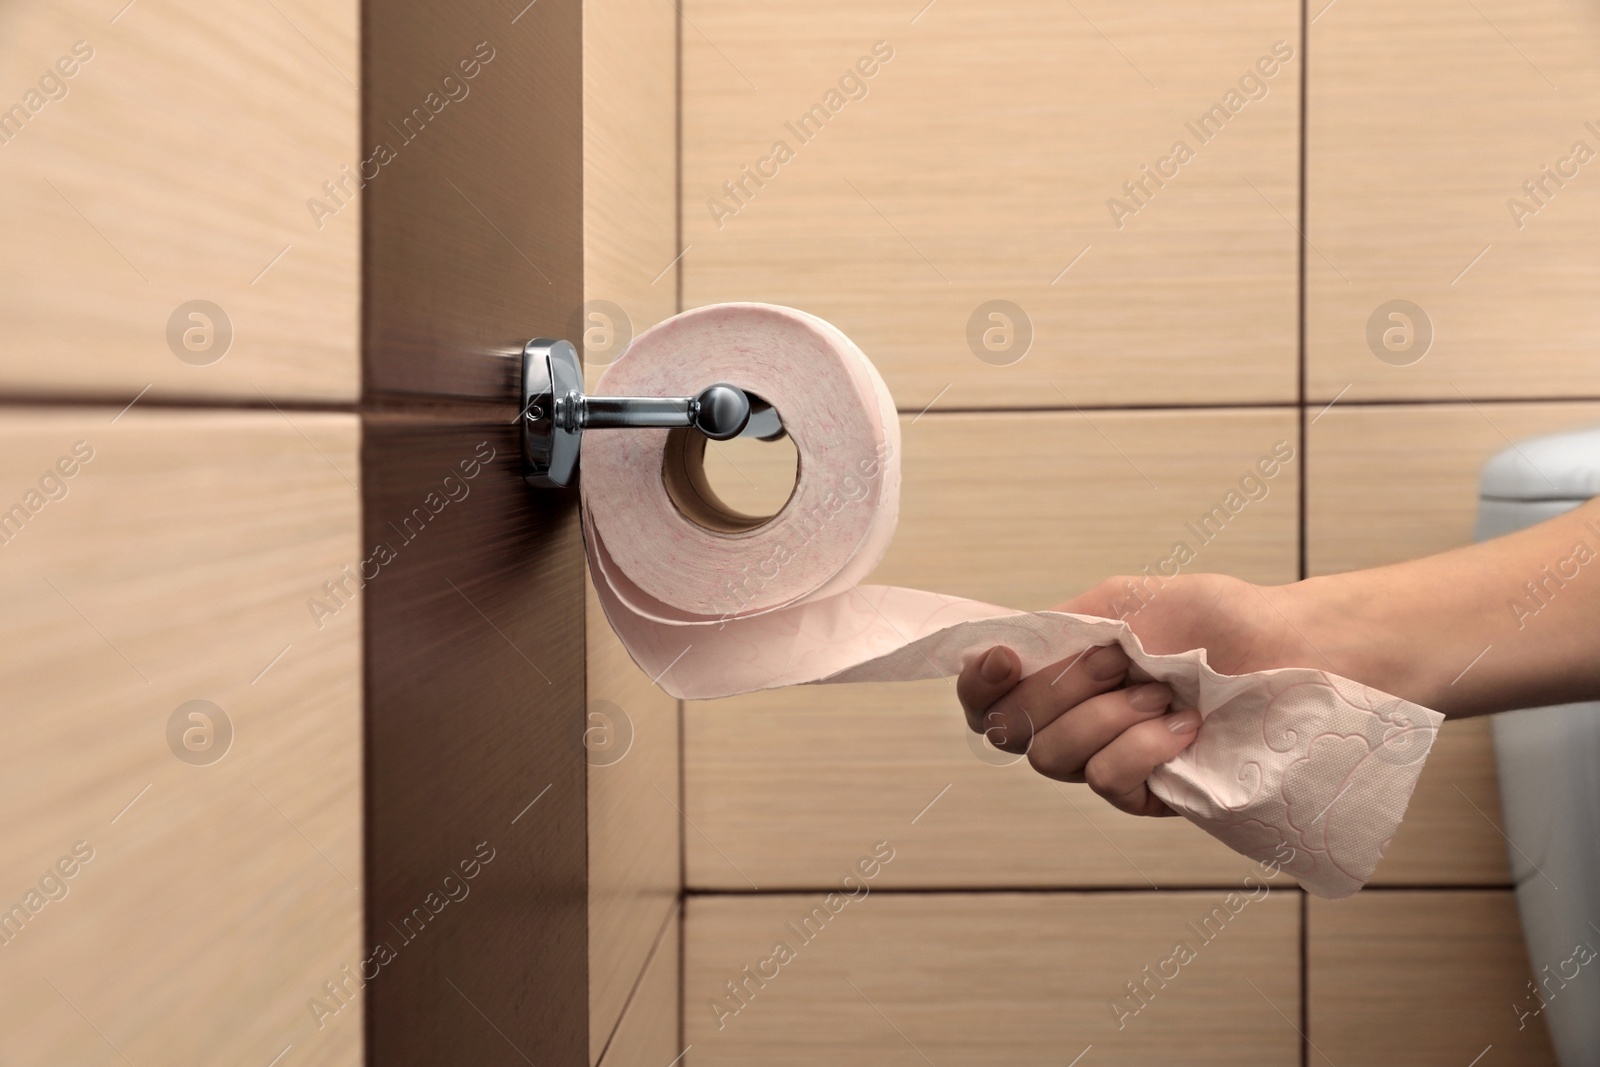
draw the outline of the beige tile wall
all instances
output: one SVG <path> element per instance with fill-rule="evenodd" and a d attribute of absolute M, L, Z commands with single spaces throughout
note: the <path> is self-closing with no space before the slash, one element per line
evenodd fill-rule
<path fill-rule="evenodd" d="M 876 361 L 901 407 L 1066 407 L 1056 387 L 1075 404 L 1282 402 L 1295 398 L 1298 60 L 1298 5 L 1284 0 L 1230 0 L 1202 8 L 1169 0 L 1132 9 L 1097 0 L 1071 5 L 1035 0 L 1009 2 L 998 19 L 992 6 L 838 1 L 804 5 L 697 0 L 685 6 L 682 189 L 684 306 L 753 298 L 802 307 L 835 322 Z M 1010 301 L 1031 319 L 1032 346 L 997 336 L 981 360 L 969 340 L 969 324 L 993 300 Z M 1187 129 L 1264 57 L 1274 77 L 1205 143 Z M 1174 176 L 1135 200 L 1122 187 L 1168 159 L 1181 139 L 1194 158 L 1164 165 Z M 1270 59 L 1279 40 L 1295 55 L 1286 66 Z M 798 125 L 815 104 L 827 120 Z M 1112 215 L 1113 198 L 1137 213 Z"/>
<path fill-rule="evenodd" d="M 236 0 L 127 5 L 76 1 L 8 5 L 0 38 L 0 67 L 6 74 L 0 108 L 22 103 L 26 120 L 0 130 L 0 183 L 6 191 L 6 240 L 0 256 L 0 318 L 8 325 L 0 354 L 0 389 L 10 394 L 130 399 L 148 387 L 148 397 L 353 401 L 359 392 L 360 194 L 358 4 L 288 0 L 266 5 Z M 188 305 L 198 299 L 221 309 L 191 320 Z"/>
<path fill-rule="evenodd" d="M 1520 1067 L 1555 1065 L 1547 1031 L 1536 1019 L 1519 1028 L 1517 1012 L 1532 1008 L 1526 984 L 1532 977 L 1513 894 L 1506 890 L 1442 892 L 1370 892 L 1339 902 L 1311 899 L 1307 917 L 1309 1029 L 1314 1061 L 1348 1065 L 1472 1063 L 1475 1059 Z"/>
<path fill-rule="evenodd" d="M 359 564 L 359 205 L 320 187 L 359 161 L 359 12 L 356 3 L 73 3 L 10 3 L 0 18 L 0 177 L 6 238 L 0 246 L 0 583 L 0 719 L 8 742 L 0 752 L 0 900 L 12 923 L 0 970 L 0 1059 L 39 1063 L 360 1062 L 363 1054 L 362 959 L 361 603 L 343 569 Z M 190 319 L 186 305 L 199 299 L 221 309 Z"/>
<path fill-rule="evenodd" d="M 0 408 L 0 492 L 7 508 L 41 486 L 46 470 L 72 469 L 72 476 L 47 482 L 52 498 L 0 547 L 1 711 L 7 743 L 0 751 L 0 820 L 8 827 L 0 867 L 0 908 L 27 908 L 7 929 L 0 972 L 0 1048 L 16 1062 L 113 1063 L 119 1053 L 135 1063 L 268 1062 L 290 1044 L 306 1064 L 355 1064 L 362 1054 L 362 1007 L 353 972 L 362 962 L 361 604 L 350 600 L 317 623 L 307 604 L 359 560 L 358 427 L 353 414 L 118 412 L 116 408 Z M 70 877 L 46 879 L 58 861 L 76 854 Z M 346 998 L 335 999 L 323 986 L 345 983 Z"/>
<path fill-rule="evenodd" d="M 677 60 L 677 14 L 670 5 L 632 0 L 584 4 L 584 308 L 574 308 L 566 335 L 583 353 L 590 388 L 601 371 L 623 353 L 631 337 L 677 312 Z"/>
<path fill-rule="evenodd" d="M 1572 161 L 1577 143 L 1600 153 L 1600 70 L 1592 61 L 1600 42 L 1600 12 L 1581 0 L 1384 2 L 1380 0 L 1342 0 L 1311 25 L 1308 100 L 1308 236 L 1315 248 L 1306 256 L 1308 389 L 1312 399 L 1377 399 L 1600 396 L 1600 311 L 1593 298 L 1600 281 L 1593 238 L 1600 221 L 1600 180 Z M 1379 361 L 1367 345 L 1368 322 L 1381 306 L 1400 298 L 1421 307 L 1434 337 L 1425 356 L 1420 342 Z M 1536 199 L 1523 188 L 1526 182 L 1545 182 Z M 1572 176 L 1548 178 L 1559 167 Z"/>
<path fill-rule="evenodd" d="M 692 897 L 687 906 L 684 994 L 686 1061 L 694 1066 L 759 1063 L 787 1067 L 863 1062 L 897 1067 L 931 1063 L 983 1063 L 1001 1067 L 1074 1062 L 1129 1065 L 1150 1063 L 1294 1065 L 1301 1063 L 1298 1023 L 1300 913 L 1293 891 L 1254 890 L 1258 899 L 1225 908 L 1226 893 L 1106 894 L 870 894 L 840 905 L 824 923 L 813 909 L 830 914 L 824 890 L 804 894 Z M 857 851 L 870 853 L 873 843 L 863 839 Z M 791 950 L 785 964 L 777 944 Z"/>

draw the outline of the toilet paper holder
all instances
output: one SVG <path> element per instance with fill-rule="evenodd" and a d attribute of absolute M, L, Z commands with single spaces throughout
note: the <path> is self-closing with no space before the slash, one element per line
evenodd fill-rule
<path fill-rule="evenodd" d="M 713 383 L 692 397 L 610 397 L 585 395 L 581 360 L 570 341 L 537 337 L 524 345 L 521 384 L 521 426 L 525 476 L 531 484 L 545 488 L 564 488 L 576 482 L 583 430 L 692 427 L 709 439 L 719 441 L 744 436 L 773 441 L 785 435 L 777 410 L 758 397 L 726 382 Z"/>

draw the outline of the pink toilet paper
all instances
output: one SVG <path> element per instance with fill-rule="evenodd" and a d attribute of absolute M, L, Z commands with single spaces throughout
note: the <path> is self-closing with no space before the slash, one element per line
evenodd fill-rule
<path fill-rule="evenodd" d="M 783 685 L 920 679 L 957 674 L 966 656 L 1000 643 L 1014 649 L 1029 673 L 1097 645 L 1119 642 L 1133 659 L 1135 678 L 1160 680 L 1204 717 L 1196 742 L 1150 777 L 1150 789 L 1176 810 L 1241 854 L 1278 863 L 1316 895 L 1335 898 L 1355 893 L 1370 877 L 1401 819 L 1443 715 L 1321 670 L 1292 668 L 1231 677 L 1210 669 L 1203 648 L 1174 655 L 1148 655 L 1124 622 L 1055 612 L 1028 613 L 918 590 L 858 584 L 875 568 L 892 538 L 898 510 L 900 426 L 886 385 L 860 350 L 834 326 L 801 311 L 764 304 L 726 304 L 687 311 L 643 333 L 601 379 L 598 390 L 613 395 L 691 395 L 712 381 L 730 381 L 774 404 L 799 454 L 796 486 L 784 509 L 767 521 L 748 520 L 721 507 L 695 478 L 697 437 L 684 431 L 642 430 L 585 436 L 581 502 L 591 571 L 608 619 L 637 663 L 668 693 L 686 699 L 714 698 Z"/>

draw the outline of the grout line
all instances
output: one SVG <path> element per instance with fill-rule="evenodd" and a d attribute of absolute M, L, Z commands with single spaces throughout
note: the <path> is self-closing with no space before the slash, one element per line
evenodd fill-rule
<path fill-rule="evenodd" d="M 0 407 L 56 407 L 113 409 L 124 411 L 133 406 L 125 394 L 117 395 L 92 393 L 76 394 L 40 393 L 12 395 L 0 392 Z M 258 398 L 218 396 L 166 397 L 151 397 L 142 392 L 135 399 L 141 408 L 202 410 L 206 411 L 273 410 L 275 402 Z M 276 409 L 296 412 L 358 414 L 361 406 L 354 401 L 326 401 L 295 398 L 277 400 Z"/>
<path fill-rule="evenodd" d="M 675 44 L 674 49 L 674 248 L 686 251 L 684 244 L 683 185 L 683 36 L 684 15 L 680 6 L 674 3 L 676 17 L 674 21 Z M 684 268 L 680 250 L 677 270 L 674 275 L 675 293 L 675 313 L 684 310 Z"/>
<path fill-rule="evenodd" d="M 684 701 L 680 699 L 675 702 L 676 713 L 677 757 L 676 761 L 677 789 L 680 812 L 687 812 L 687 778 L 685 762 L 686 751 Z M 680 904 L 685 894 L 688 869 L 687 844 L 688 837 L 684 825 L 685 819 L 680 819 L 675 824 L 679 835 L 678 864 L 679 868 L 677 894 Z"/>
<path fill-rule="evenodd" d="M 1286 399 L 1271 401 L 1237 401 L 1104 404 L 1085 403 L 1073 406 L 1031 404 L 1011 406 L 946 406 L 925 413 L 930 417 L 977 414 L 1002 416 L 1025 414 L 1078 412 L 1208 412 L 1254 410 L 1286 410 L 1326 404 L 1325 398 Z M 1556 404 L 1600 403 L 1600 395 L 1470 398 L 1376 398 L 1341 402 L 1341 409 L 1388 408 L 1468 407 L 1474 405 L 1523 405 L 1538 406 Z M 920 413 L 910 407 L 896 409 L 900 416 L 914 416 Z"/>
<path fill-rule="evenodd" d="M 674 35 L 674 248 L 684 249 L 683 117 L 683 38 L 684 16 L 681 8 L 675 2 Z M 688 869 L 687 834 L 681 819 L 674 822 L 679 835 L 677 892 L 674 906 L 678 917 L 678 944 L 676 1004 L 675 1018 L 677 1039 L 675 1047 L 685 1050 L 687 1028 L 685 995 L 687 955 L 685 890 Z M 680 810 L 687 811 L 687 787 L 684 700 L 675 700 L 677 749 L 676 769 Z M 674 313 L 681 313 L 684 308 L 685 266 L 681 257 L 674 275 Z"/>
<path fill-rule="evenodd" d="M 1301 890 L 1298 904 L 1299 924 L 1298 939 L 1299 955 L 1300 1031 L 1303 1038 L 1302 1047 L 1302 1067 L 1310 1067 L 1311 1039 L 1310 1017 L 1309 960 L 1309 894 Z"/>
<path fill-rule="evenodd" d="M 109 421 L 114 424 L 124 415 L 153 387 L 153 383 L 146 385 L 136 396 Z"/>
<path fill-rule="evenodd" d="M 688 908 L 682 898 L 678 898 L 678 1048 L 685 1048 L 689 1030 L 688 1015 L 683 1007 L 683 990 L 688 989 L 688 966 L 690 966 L 690 928 Z"/>
<path fill-rule="evenodd" d="M 1309 115 L 1309 0 L 1301 0 L 1299 113 L 1298 144 L 1299 224 L 1297 307 L 1298 375 L 1298 430 L 1299 442 L 1297 560 L 1298 577 L 1303 580 L 1308 576 L 1308 508 L 1310 473 L 1309 465 L 1307 405 L 1308 359 L 1308 322 L 1307 247 L 1309 243 L 1308 167 Z M 1308 894 L 1301 890 L 1298 903 L 1299 927 L 1299 1029 L 1301 1040 L 1301 1067 L 1310 1067 L 1311 1043 L 1309 1021 Z"/>
<path fill-rule="evenodd" d="M 140 408 L 225 412 L 278 410 L 297 413 L 355 414 L 362 417 L 436 413 L 446 404 L 447 413 L 465 418 L 507 407 L 510 398 L 453 397 L 440 394 L 380 394 L 357 401 L 328 401 L 283 397 L 271 401 L 241 397 L 140 397 Z M 1326 403 L 1325 398 L 1299 400 L 1290 398 L 1272 401 L 1236 401 L 1061 405 L 973 406 L 943 407 L 921 413 L 930 418 L 975 414 L 999 416 L 1074 413 L 1206 413 L 1255 410 L 1284 411 Z M 1510 396 L 1459 398 L 1376 398 L 1340 402 L 1341 410 L 1385 408 L 1439 408 L 1508 405 L 1546 406 L 1600 403 L 1600 395 L 1573 395 L 1565 396 Z M 126 394 L 7 394 L 0 390 L 0 409 L 42 407 L 119 410 L 129 407 Z M 920 412 L 902 407 L 896 414 L 916 417 Z"/>
<path fill-rule="evenodd" d="M 875 888 L 871 893 L 905 897 L 935 895 L 958 896 L 1041 895 L 1069 896 L 1187 894 L 1194 895 L 1236 892 L 1239 882 L 1210 884 L 1170 885 L 1154 888 L 1147 884 L 1082 885 L 916 886 Z M 798 896 L 830 892 L 835 886 L 821 884 L 806 886 L 765 886 L 758 889 L 684 887 L 684 899 L 742 898 L 779 896 Z M 1367 885 L 1362 894 L 1446 893 L 1451 892 L 1500 893 L 1516 888 L 1509 883 L 1462 884 L 1429 883 L 1422 884 Z M 1299 892 L 1310 899 L 1297 883 L 1287 882 L 1276 890 L 1282 892 Z"/>
<path fill-rule="evenodd" d="M 1309 575 L 1309 486 L 1310 481 L 1309 428 L 1306 407 L 1302 405 L 1298 410 L 1297 426 L 1299 439 L 1298 494 L 1297 567 L 1297 578 L 1304 581 Z"/>
<path fill-rule="evenodd" d="M 357 894 L 358 927 L 366 944 L 376 944 L 378 939 L 372 884 L 375 872 L 381 872 L 373 828 L 378 825 L 372 785 L 377 779 L 374 740 L 377 732 L 372 713 L 377 655 L 374 631 L 365 596 L 358 621 L 360 700 L 358 717 L 361 783 L 358 797 L 361 825 L 358 842 L 364 891 Z M 360 408 L 366 408 L 373 390 L 370 366 L 375 346 L 372 324 L 374 261 L 372 254 L 374 226 L 370 200 L 362 200 L 357 217 L 357 305 L 355 387 Z M 356 125 L 362 143 L 368 143 L 367 131 L 374 125 L 375 26 L 371 8 L 362 7 L 357 29 L 355 77 L 358 83 Z M 372 521 L 377 488 L 369 477 L 369 443 L 372 428 L 364 414 L 357 419 L 357 467 L 361 485 L 357 497 L 356 529 L 363 542 L 367 542 L 368 523 Z M 357 1020 L 363 1052 L 377 1047 L 377 1017 L 369 997 L 365 999 Z"/>
<path fill-rule="evenodd" d="M 1297 556 L 1298 578 L 1305 579 L 1308 572 L 1308 513 L 1309 471 L 1307 406 L 1308 358 L 1308 298 L 1307 249 L 1309 242 L 1308 172 L 1309 0 L 1301 0 L 1298 165 L 1299 202 L 1298 207 L 1300 240 L 1297 247 L 1297 391 L 1299 451 Z"/>
<path fill-rule="evenodd" d="M 687 1026 L 684 1008 L 685 1000 L 687 956 L 687 917 L 685 903 L 681 895 L 677 903 L 678 925 L 678 950 L 677 1027 L 678 1047 L 686 1049 Z"/>

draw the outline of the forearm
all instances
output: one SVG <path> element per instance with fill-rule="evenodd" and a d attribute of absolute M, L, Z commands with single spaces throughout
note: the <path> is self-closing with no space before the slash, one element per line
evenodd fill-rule
<path fill-rule="evenodd" d="M 1455 717 L 1600 698 L 1600 503 L 1600 499 L 1554 519 L 1499 539 L 1400 564 L 1311 580 L 1286 588 L 1294 619 L 1334 670 Z"/>

